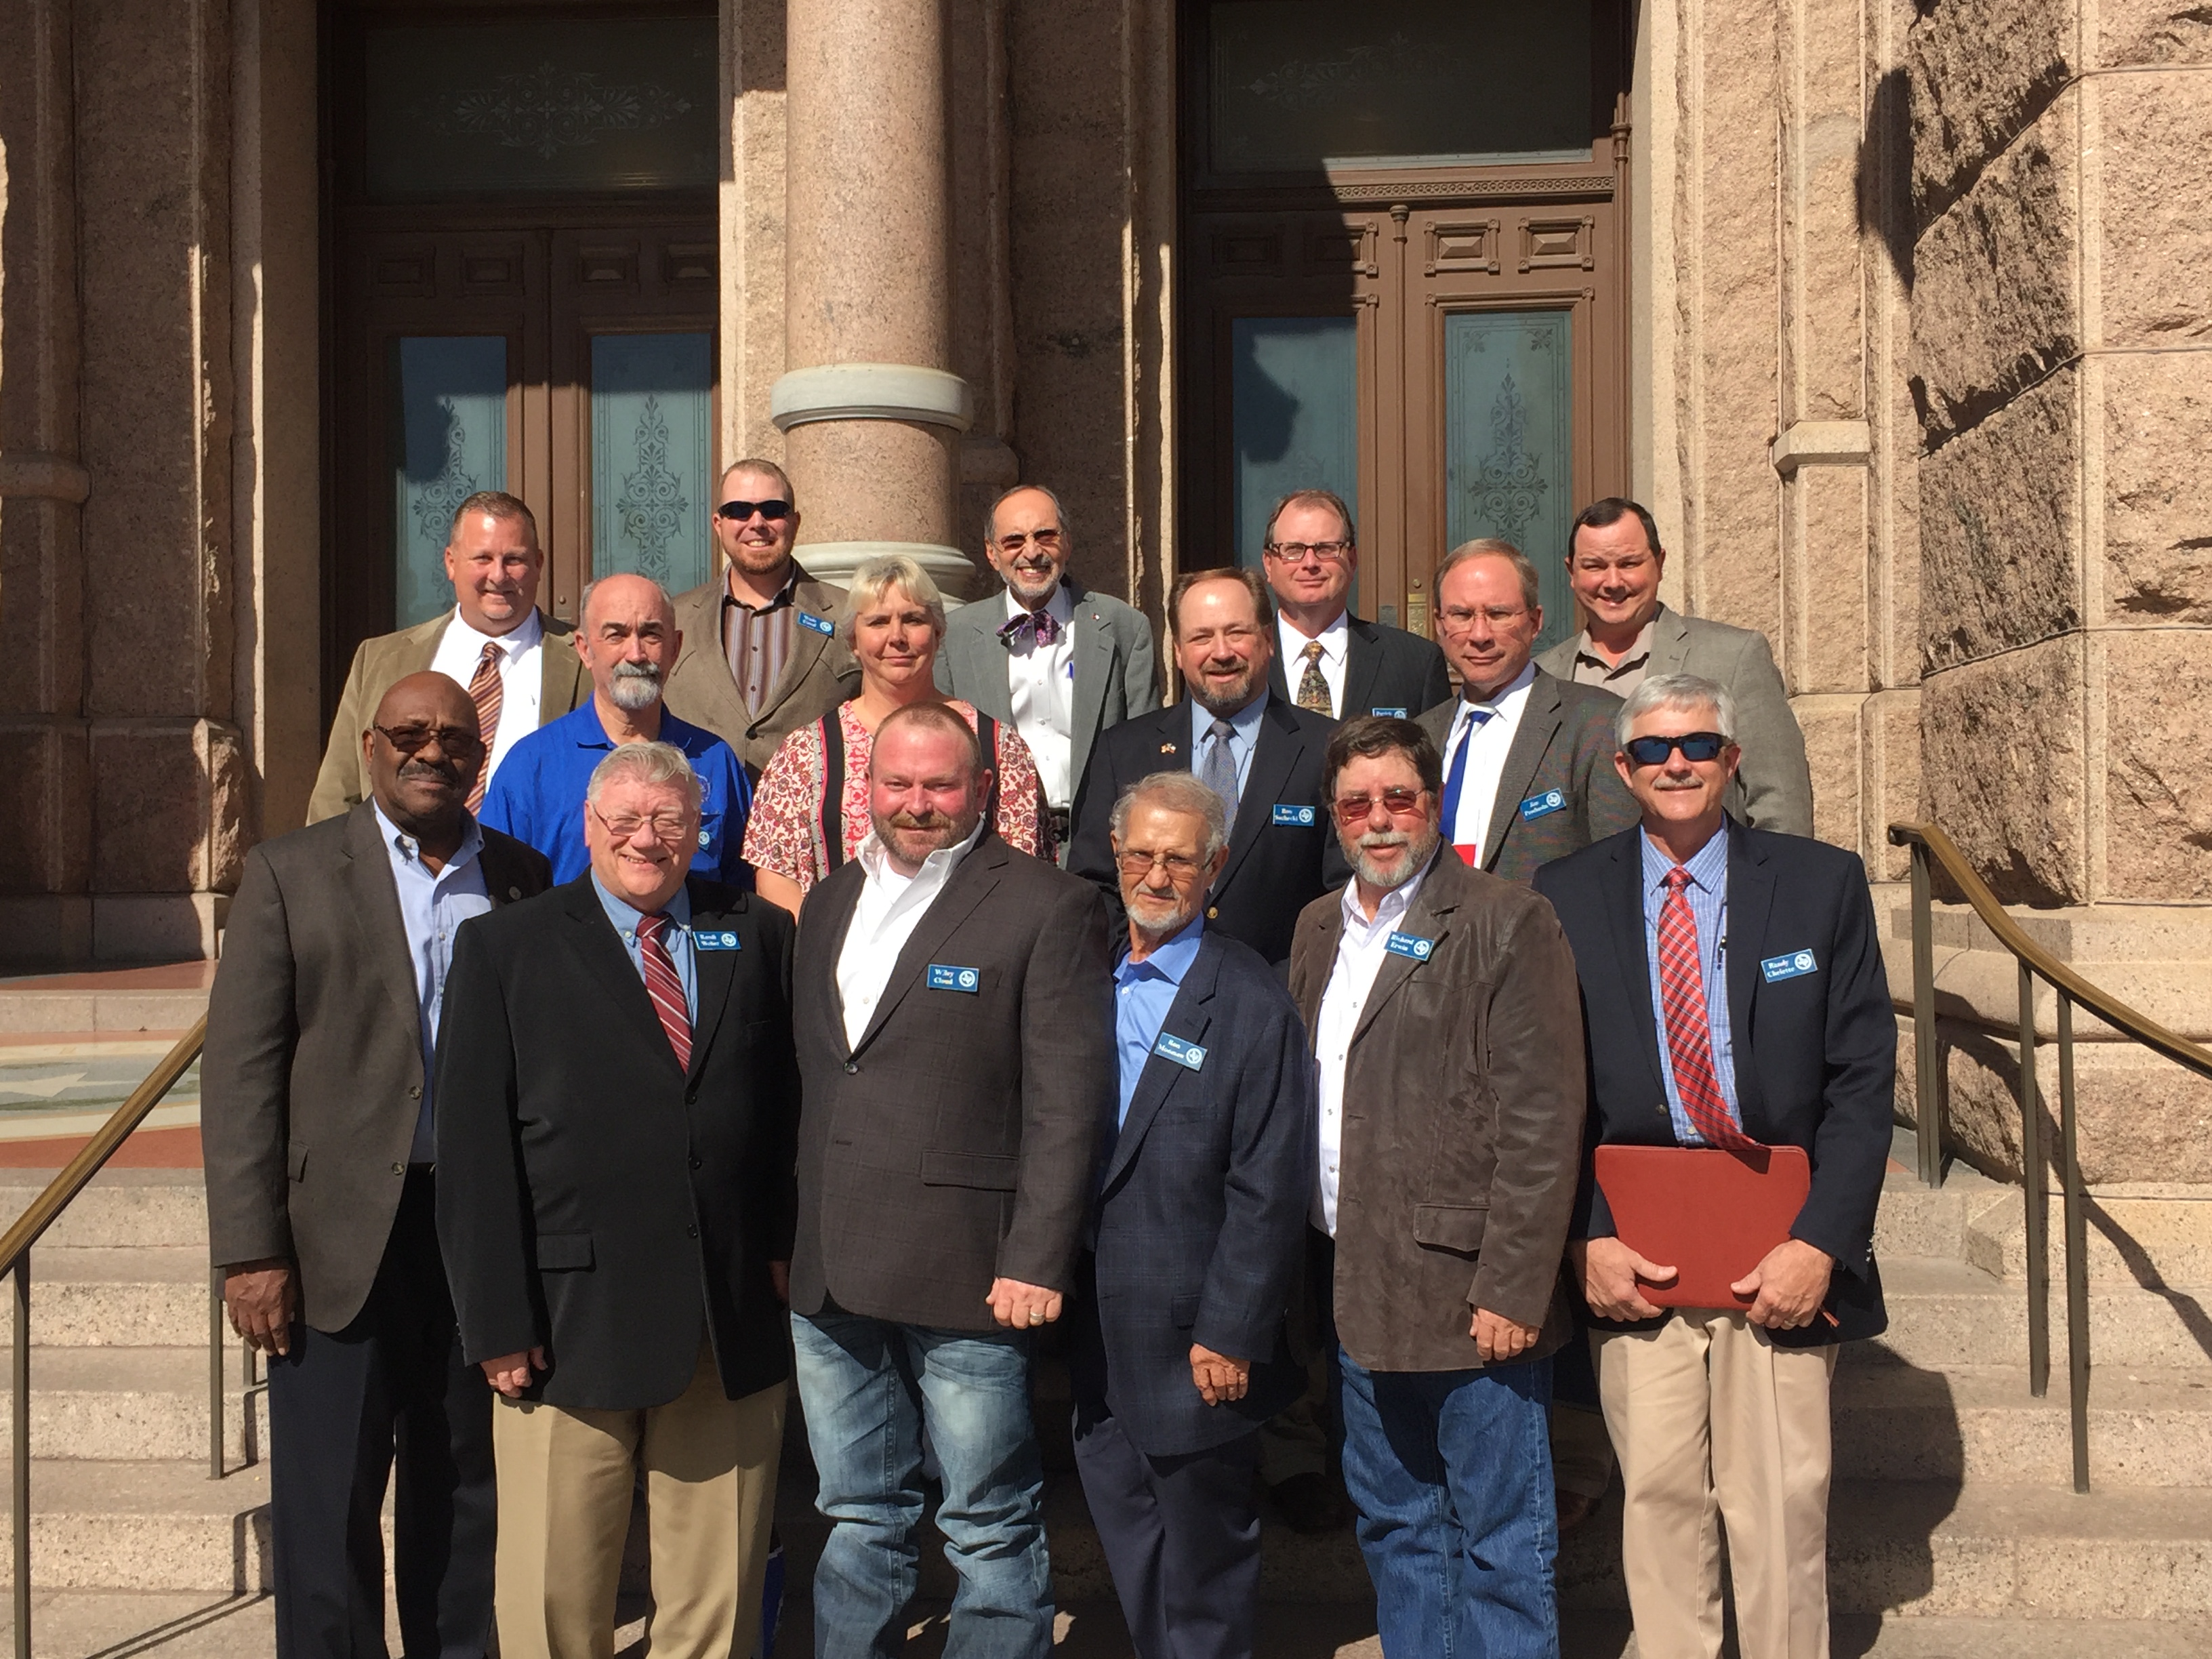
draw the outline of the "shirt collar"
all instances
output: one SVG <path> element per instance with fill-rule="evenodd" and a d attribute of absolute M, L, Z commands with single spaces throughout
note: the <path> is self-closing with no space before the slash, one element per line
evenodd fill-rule
<path fill-rule="evenodd" d="M 611 750 L 617 746 L 606 729 L 599 712 L 595 696 L 591 696 L 565 719 L 576 722 L 576 744 L 579 748 Z M 693 729 L 673 715 L 663 700 L 658 741 L 673 745 L 690 754 L 684 738 Z"/>
<path fill-rule="evenodd" d="M 1725 819 L 1711 837 L 1683 866 L 1689 872 L 1692 884 L 1705 891 L 1724 892 L 1729 842 Z M 1642 865 L 1646 890 L 1662 887 L 1675 862 L 1670 855 L 1653 842 L 1649 835 L 1639 832 L 1638 839 L 1643 850 Z"/>
<path fill-rule="evenodd" d="M 1367 919 L 1358 902 L 1357 878 L 1347 882 L 1341 890 L 1340 906 L 1346 927 L 1370 932 L 1401 919 L 1410 908 L 1436 861 L 1434 854 L 1409 880 L 1382 898 L 1372 922 Z"/>
<path fill-rule="evenodd" d="M 1279 616 L 1279 635 L 1285 668 L 1291 668 L 1299 662 L 1309 639 L 1322 645 L 1323 659 L 1333 665 L 1342 662 L 1348 649 L 1348 612 L 1342 611 L 1316 635 L 1308 636 L 1286 617 Z"/>
<path fill-rule="evenodd" d="M 1486 700 L 1469 699 L 1463 693 L 1455 714 L 1455 725 L 1465 722 L 1471 709 L 1486 709 L 1497 715 L 1514 714 L 1526 700 L 1536 672 L 1533 659 L 1504 688 L 1493 696 Z"/>
<path fill-rule="evenodd" d="M 932 881 L 941 884 L 979 842 L 986 823 L 981 819 L 965 839 L 955 846 L 931 853 L 915 878 L 904 878 L 890 867 L 886 849 L 872 826 L 854 855 L 862 865 L 871 883 L 880 883 L 887 879 L 919 882 Z"/>
<path fill-rule="evenodd" d="M 632 938 L 645 914 L 606 888 L 595 870 L 591 872 L 592 884 L 612 927 L 627 940 Z M 663 909 L 678 927 L 688 929 L 691 921 L 691 908 L 687 884 L 679 887 Z"/>
<path fill-rule="evenodd" d="M 485 634 L 467 622 L 457 605 L 449 623 L 448 634 L 457 633 L 472 646 L 471 656 L 480 659 L 483 645 L 495 644 L 500 647 L 504 656 L 511 658 L 539 645 L 543 636 L 542 617 L 534 607 L 515 628 L 502 636 Z"/>
<path fill-rule="evenodd" d="M 419 841 L 397 827 L 372 796 L 371 804 L 384 844 L 399 863 L 411 868 L 420 868 L 424 875 L 430 875 L 428 866 L 422 864 Z M 441 880 L 452 873 L 465 868 L 481 854 L 483 845 L 482 829 L 473 816 L 468 816 L 460 845 L 433 878 Z"/>
<path fill-rule="evenodd" d="M 1610 671 L 1630 666 L 1648 658 L 1651 648 L 1653 630 L 1658 617 L 1656 613 L 1638 632 L 1628 649 L 1617 662 L 1609 661 L 1596 652 L 1587 628 L 1577 636 L 1576 659 Z"/>
<path fill-rule="evenodd" d="M 1228 718 L 1237 738 L 1249 744 L 1255 740 L 1260 722 L 1265 713 L 1271 694 L 1263 689 L 1246 708 Z M 1216 716 L 1192 697 L 1188 702 L 1192 714 L 1194 745 L 1204 741 Z"/>
<path fill-rule="evenodd" d="M 1044 608 L 1064 629 L 1073 620 L 1073 597 L 1068 581 L 1064 576 L 1048 599 Z M 1010 587 L 1002 591 L 1008 622 L 1018 621 L 1030 614 L 1029 609 L 1021 604 Z"/>
<path fill-rule="evenodd" d="M 764 605 L 753 605 L 736 597 L 731 591 L 728 571 L 732 567 L 726 567 L 722 588 L 722 599 L 725 607 L 733 606 L 761 614 L 795 603 L 795 588 L 801 576 L 795 560 L 788 561 L 787 577 L 772 599 Z"/>
<path fill-rule="evenodd" d="M 1140 977 L 1157 977 L 1179 988 L 1198 954 L 1204 929 L 1204 915 L 1196 916 L 1178 933 L 1140 962 L 1132 961 L 1125 944 L 1115 973 L 1116 980 L 1124 982 Z"/>

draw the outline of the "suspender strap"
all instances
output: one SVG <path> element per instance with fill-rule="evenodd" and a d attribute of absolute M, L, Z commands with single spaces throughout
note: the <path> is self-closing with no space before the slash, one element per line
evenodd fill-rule
<path fill-rule="evenodd" d="M 843 841 L 842 804 L 844 790 L 845 750 L 840 709 L 833 709 L 818 722 L 823 747 L 823 795 L 817 810 L 825 861 L 825 875 L 838 869 L 846 860 Z"/>
<path fill-rule="evenodd" d="M 991 715 L 978 709 L 977 714 L 977 737 L 985 763 L 991 769 L 994 781 L 983 809 L 982 818 L 983 823 L 995 833 L 1000 784 L 998 744 L 998 723 Z"/>

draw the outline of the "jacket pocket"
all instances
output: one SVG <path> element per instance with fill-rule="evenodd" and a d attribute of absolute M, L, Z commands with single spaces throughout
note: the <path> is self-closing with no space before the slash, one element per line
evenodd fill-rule
<path fill-rule="evenodd" d="M 1177 1329 L 1188 1330 L 1194 1327 L 1200 1308 L 1201 1296 L 1197 1294 L 1174 1297 L 1170 1305 L 1171 1322 Z"/>
<path fill-rule="evenodd" d="M 1017 1189 L 1020 1162 L 1018 1157 L 925 1149 L 921 1156 L 920 1177 L 925 1185 L 970 1188 L 994 1191 L 1012 1192 Z"/>
<path fill-rule="evenodd" d="M 536 1243 L 536 1261 L 539 1271 L 589 1270 L 594 1264 L 592 1237 L 589 1232 L 560 1234 L 539 1234 Z"/>
<path fill-rule="evenodd" d="M 287 1169 L 289 1180 L 297 1182 L 304 1180 L 304 1173 L 308 1154 L 308 1147 L 305 1143 L 295 1140 L 287 1142 Z"/>
<path fill-rule="evenodd" d="M 1422 1245 L 1471 1254 L 1479 1250 L 1486 1227 L 1487 1206 L 1425 1205 L 1415 1206 L 1413 1230 L 1416 1240 Z"/>

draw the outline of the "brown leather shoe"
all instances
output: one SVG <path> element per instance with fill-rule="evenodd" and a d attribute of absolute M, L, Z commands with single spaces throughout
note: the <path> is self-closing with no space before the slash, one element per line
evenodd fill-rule
<path fill-rule="evenodd" d="M 1294 1531 L 1309 1535 L 1340 1530 L 1347 1519 L 1337 1492 L 1325 1474 L 1308 1473 L 1291 1476 L 1268 1491 L 1280 1516 Z"/>
<path fill-rule="evenodd" d="M 1586 1525 L 1594 1516 L 1600 1500 L 1580 1492 L 1556 1487 L 1555 1495 L 1558 1536 L 1563 1539 Z"/>

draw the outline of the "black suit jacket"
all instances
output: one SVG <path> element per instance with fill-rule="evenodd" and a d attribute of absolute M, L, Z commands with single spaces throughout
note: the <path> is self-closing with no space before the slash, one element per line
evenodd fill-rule
<path fill-rule="evenodd" d="M 898 1322 L 969 1331 L 996 1330 L 987 1301 L 995 1277 L 1067 1290 L 1095 1164 L 1099 1125 L 1115 1097 L 1114 1020 L 1103 907 L 1089 885 L 1008 846 L 988 830 L 948 878 L 901 951 L 870 1025 L 856 1045 L 847 1042 L 836 970 L 866 874 L 860 860 L 845 863 L 807 894 L 797 961 L 798 1048 L 805 1089 L 791 1306 L 806 1316 L 828 1307 Z M 932 983 L 931 968 L 975 970 L 975 988 Z"/>
<path fill-rule="evenodd" d="M 570 1408 L 641 1409 L 675 1400 L 694 1377 L 702 1332 L 710 1339 L 726 1395 L 734 1400 L 782 1381 L 787 1371 L 787 1338 L 768 1264 L 790 1259 L 799 1090 L 791 1037 L 793 921 L 779 907 L 717 882 L 690 881 L 694 931 L 735 934 L 738 948 L 697 951 L 698 1010 L 689 1072 L 681 1070 L 642 983 L 587 874 L 528 902 L 470 921 L 459 931 L 443 1006 L 438 1052 L 438 1222 L 467 1359 L 471 1363 L 544 1346 L 551 1365 L 529 1396 Z"/>
<path fill-rule="evenodd" d="M 1223 870 L 1208 895 L 1207 926 L 1250 946 L 1274 966 L 1288 960 L 1297 915 L 1308 902 L 1349 878 L 1322 793 L 1323 762 L 1334 723 L 1271 695 L 1263 714 Z M 1074 800 L 1068 870 L 1098 884 L 1117 930 L 1124 919 L 1109 833 L 1113 805 L 1123 788 L 1155 772 L 1192 769 L 1193 708 L 1188 698 L 1166 708 L 1133 718 L 1100 735 Z"/>
<path fill-rule="evenodd" d="M 1435 642 L 1407 631 L 1348 615 L 1345 678 L 1339 719 L 1382 713 L 1412 719 L 1454 696 L 1445 659 Z M 1287 703 L 1296 701 L 1290 674 L 1303 674 L 1304 664 L 1287 660 L 1279 650 L 1270 670 L 1270 690 Z"/>
<path fill-rule="evenodd" d="M 372 803 L 362 801 L 340 815 L 254 847 L 228 914 L 222 957 L 211 992 L 201 1075 L 203 1136 L 212 1261 L 218 1266 L 286 1257 L 295 1265 L 302 1320 L 319 1331 L 338 1332 L 359 1314 L 376 1276 L 398 1209 L 425 1084 L 416 975 L 387 853 Z M 487 892 L 495 907 L 543 893 L 551 880 L 546 859 L 530 847 L 487 828 L 481 860 Z"/>
<path fill-rule="evenodd" d="M 1125 1122 L 1113 1131 L 1095 1218 L 1094 1298 L 1078 1311 L 1074 1368 L 1079 1414 L 1103 1406 L 1142 1451 L 1158 1457 L 1194 1453 L 1248 1434 L 1298 1396 L 1305 1378 L 1286 1347 L 1285 1314 L 1300 1267 L 1315 1154 L 1314 1070 L 1297 1012 L 1267 963 L 1247 945 L 1207 930 L 1161 1029 L 1206 1051 L 1197 1070 L 1155 1053 L 1144 1063 Z M 1246 1399 L 1209 1407 L 1192 1382 L 1188 1352 L 1194 1343 L 1255 1363 Z"/>
<path fill-rule="evenodd" d="M 1807 1346 L 1876 1335 L 1887 1324 L 1871 1239 L 1892 1134 L 1897 1031 L 1865 871 L 1856 854 L 1808 839 L 1745 829 L 1729 820 L 1725 970 L 1740 1109 L 1746 1133 L 1762 1143 L 1803 1147 L 1813 1166 L 1811 1192 L 1790 1231 L 1838 1261 L 1826 1307 L 1838 1322 L 1770 1333 L 1778 1346 Z M 1675 1145 L 1665 1096 L 1645 948 L 1639 827 L 1540 869 L 1533 884 L 1555 908 L 1575 952 L 1587 1030 L 1590 1113 L 1584 1144 Z M 1572 1237 L 1609 1236 L 1615 1231 L 1586 1151 Z M 1770 981 L 1763 969 L 1769 963 L 1788 970 Z M 1815 966 L 1796 970 L 1806 951 Z"/>

